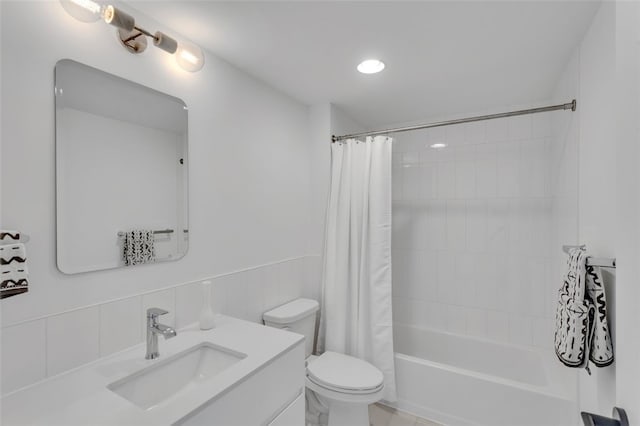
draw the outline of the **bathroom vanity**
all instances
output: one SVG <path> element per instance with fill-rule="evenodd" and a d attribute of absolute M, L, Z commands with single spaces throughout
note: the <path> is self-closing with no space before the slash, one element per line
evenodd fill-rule
<path fill-rule="evenodd" d="M 2 424 L 61 425 L 201 425 L 246 426 L 253 425 L 298 426 L 304 424 L 304 338 L 300 335 L 225 316 L 217 316 L 217 328 L 203 332 L 195 325 L 179 330 L 177 338 L 160 342 L 160 358 L 153 360 L 145 360 L 145 344 L 139 345 L 12 393 L 2 399 Z"/>

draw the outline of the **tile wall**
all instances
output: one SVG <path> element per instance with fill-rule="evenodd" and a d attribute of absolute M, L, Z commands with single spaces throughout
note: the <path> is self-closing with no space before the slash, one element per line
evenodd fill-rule
<path fill-rule="evenodd" d="M 545 348 L 552 346 L 556 290 L 559 286 L 558 269 L 552 271 L 552 250 L 554 224 L 559 227 L 556 213 L 558 201 L 564 201 L 569 211 L 575 204 L 558 194 L 558 144 L 550 114 L 545 113 L 432 129 L 398 135 L 394 148 L 393 171 L 393 273 L 394 321 L 514 344 Z M 568 180 L 563 187 L 568 191 L 578 182 Z M 447 143 L 444 149 L 429 148 L 433 143 Z"/>
<path fill-rule="evenodd" d="M 197 321 L 200 310 L 202 292 L 199 282 L 192 282 L 126 298 L 24 322 L 1 329 L 2 358 L 0 375 L 3 395 L 43 379 L 60 373 L 143 342 L 144 338 L 145 312 L 148 307 L 160 307 L 171 312 L 162 317 L 162 323 L 173 326 L 179 329 Z M 319 256 L 305 256 L 210 278 L 213 282 L 213 311 L 256 322 L 261 322 L 262 312 L 299 297 L 319 298 L 319 288 L 321 268 Z"/>

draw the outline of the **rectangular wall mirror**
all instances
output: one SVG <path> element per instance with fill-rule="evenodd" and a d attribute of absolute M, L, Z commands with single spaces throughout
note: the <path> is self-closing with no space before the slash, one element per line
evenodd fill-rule
<path fill-rule="evenodd" d="M 57 63 L 55 69 L 57 249 L 57 266 L 60 271 L 70 274 L 179 259 L 186 254 L 188 246 L 188 216 L 187 107 L 182 100 L 65 58 Z"/>

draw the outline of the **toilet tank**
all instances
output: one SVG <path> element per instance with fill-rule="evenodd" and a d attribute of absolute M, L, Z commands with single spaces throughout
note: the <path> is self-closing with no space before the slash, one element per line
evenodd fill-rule
<path fill-rule="evenodd" d="M 311 299 L 300 298 L 287 303 L 264 313 L 263 318 L 265 325 L 276 328 L 285 329 L 305 336 L 305 346 L 306 358 L 312 354 L 315 337 L 316 323 L 316 314 L 319 308 L 318 302 Z"/>

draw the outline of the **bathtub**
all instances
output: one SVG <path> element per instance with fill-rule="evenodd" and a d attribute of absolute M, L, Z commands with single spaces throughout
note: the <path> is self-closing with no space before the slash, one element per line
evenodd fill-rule
<path fill-rule="evenodd" d="M 552 355 L 546 358 L 544 353 L 513 345 L 410 326 L 394 324 L 395 363 L 398 400 L 388 405 L 413 414 L 448 425 L 523 426 L 570 426 L 578 424 L 577 407 L 575 400 L 576 372 L 555 364 Z"/>

